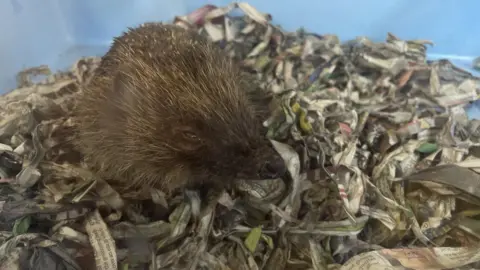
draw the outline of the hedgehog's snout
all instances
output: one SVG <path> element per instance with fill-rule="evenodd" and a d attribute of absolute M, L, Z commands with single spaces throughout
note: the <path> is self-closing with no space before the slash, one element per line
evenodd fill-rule
<path fill-rule="evenodd" d="M 260 168 L 258 173 L 261 178 L 266 179 L 275 179 L 281 177 L 286 173 L 287 169 L 284 161 L 280 156 L 276 155 L 272 158 L 272 159 L 265 162 Z"/>

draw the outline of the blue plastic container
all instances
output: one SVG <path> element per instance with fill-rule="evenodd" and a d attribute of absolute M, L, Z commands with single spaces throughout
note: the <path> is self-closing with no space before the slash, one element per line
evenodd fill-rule
<path fill-rule="evenodd" d="M 232 1 L 222 0 L 213 1 L 191 0 L 37 0 L 1 0 L 0 6 L 0 93 L 4 93 L 15 87 L 15 76 L 18 71 L 26 67 L 47 64 L 53 70 L 68 68 L 76 59 L 83 56 L 100 55 L 106 52 L 113 36 L 119 35 L 127 26 L 134 26 L 146 21 L 171 21 L 175 15 L 183 15 L 205 4 L 224 6 Z M 379 41 L 385 39 L 387 32 L 391 32 L 403 39 L 429 39 L 437 44 L 428 50 L 430 59 L 447 58 L 462 68 L 470 68 L 472 60 L 480 54 L 480 27 L 475 27 L 480 9 L 480 0 L 365 0 L 361 1 L 349 0 L 294 0 L 250 0 L 249 3 L 261 11 L 270 13 L 273 17 L 273 22 L 290 31 L 302 26 L 308 30 L 319 33 L 334 33 L 344 40 L 363 35 Z"/>

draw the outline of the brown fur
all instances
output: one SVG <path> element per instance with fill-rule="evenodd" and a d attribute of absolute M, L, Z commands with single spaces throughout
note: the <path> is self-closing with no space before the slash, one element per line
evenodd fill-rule
<path fill-rule="evenodd" d="M 79 119 L 77 146 L 88 162 L 97 167 L 99 173 L 108 179 L 117 181 L 128 186 L 153 185 L 169 193 L 183 188 L 223 184 L 236 178 L 259 179 L 258 172 L 267 160 L 279 164 L 279 156 L 262 134 L 260 119 L 265 116 L 254 101 L 264 100 L 265 96 L 251 96 L 252 84 L 221 50 L 196 33 L 171 25 L 147 24 L 128 31 L 114 40 L 112 47 L 104 57 L 91 82 L 83 91 L 79 98 L 75 113 Z M 280 173 L 285 169 L 277 166 Z"/>

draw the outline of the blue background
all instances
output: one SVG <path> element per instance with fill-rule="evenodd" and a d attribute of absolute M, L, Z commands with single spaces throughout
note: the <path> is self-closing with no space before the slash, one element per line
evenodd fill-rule
<path fill-rule="evenodd" d="M 183 15 L 207 3 L 223 7 L 231 1 L 172 0 L 1 0 L 0 5 L 0 94 L 15 88 L 15 76 L 18 71 L 26 67 L 47 64 L 54 70 L 68 68 L 78 57 L 103 54 L 107 50 L 113 36 L 119 35 L 127 26 L 133 26 L 149 20 L 171 21 L 175 15 Z M 273 22 L 288 30 L 293 30 L 302 26 L 312 32 L 337 34 L 343 40 L 363 35 L 378 41 L 384 40 L 388 31 L 403 39 L 430 39 L 437 45 L 429 49 L 429 59 L 448 58 L 463 68 L 469 68 L 473 59 L 480 55 L 480 28 L 476 24 L 480 9 L 480 0 L 333 0 L 250 0 L 249 3 L 261 11 L 270 13 L 273 17 Z"/>

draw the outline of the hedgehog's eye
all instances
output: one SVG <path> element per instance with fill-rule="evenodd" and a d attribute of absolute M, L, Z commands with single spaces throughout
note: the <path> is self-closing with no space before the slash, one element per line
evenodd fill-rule
<path fill-rule="evenodd" d="M 179 140 L 179 147 L 185 151 L 189 152 L 192 151 L 196 151 L 202 144 L 202 142 L 200 138 L 196 133 L 188 131 L 185 131 L 177 135 Z"/>
<path fill-rule="evenodd" d="M 196 141 L 199 141 L 199 137 L 194 133 L 190 131 L 186 131 L 185 130 L 184 135 L 188 140 Z"/>
<path fill-rule="evenodd" d="M 181 124 L 172 128 L 172 137 L 177 141 L 179 149 L 181 149 L 188 152 L 192 151 L 196 151 L 203 143 L 201 136 L 198 131 L 190 126 Z"/>
<path fill-rule="evenodd" d="M 178 138 L 179 139 L 184 139 L 188 141 L 195 141 L 199 140 L 199 136 L 196 133 L 194 129 L 188 126 L 181 125 L 174 127 L 172 130 L 172 134 L 173 136 Z"/>

